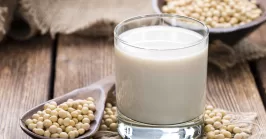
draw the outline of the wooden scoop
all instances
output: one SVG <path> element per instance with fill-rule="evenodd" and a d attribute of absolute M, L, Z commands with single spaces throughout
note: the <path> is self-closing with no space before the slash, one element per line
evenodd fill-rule
<path fill-rule="evenodd" d="M 88 97 L 93 97 L 95 100 L 96 110 L 95 115 L 95 119 L 96 120 L 91 123 L 90 130 L 87 131 L 82 135 L 76 138 L 79 139 L 84 139 L 89 137 L 96 133 L 100 125 L 105 106 L 105 103 L 109 92 L 113 92 L 115 88 L 114 84 L 115 84 L 114 76 L 109 76 L 93 84 L 83 88 L 79 89 L 77 89 L 69 93 L 54 99 L 50 100 L 35 107 L 23 114 L 20 119 L 20 126 L 21 128 L 26 134 L 35 139 L 50 139 L 50 138 L 38 135 L 34 133 L 26 127 L 25 122 L 28 119 L 34 114 L 38 111 L 43 109 L 44 104 L 49 103 L 47 102 L 54 101 L 58 103 L 56 104 L 60 104 L 67 101 L 69 99 L 74 99 L 72 100 L 81 99 L 85 99 Z"/>

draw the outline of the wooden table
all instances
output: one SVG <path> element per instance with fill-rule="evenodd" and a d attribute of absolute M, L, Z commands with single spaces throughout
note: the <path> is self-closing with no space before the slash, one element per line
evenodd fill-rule
<path fill-rule="evenodd" d="M 47 100 L 64 94 L 74 89 L 86 86 L 104 77 L 113 73 L 114 67 L 113 43 L 103 39 L 95 39 L 71 35 L 71 36 L 60 35 L 54 41 L 47 36 L 39 36 L 27 41 L 20 42 L 9 39 L 0 45 L 0 139 L 24 139 L 29 138 L 20 129 L 18 122 L 19 116 L 34 106 Z M 253 112 L 258 112 L 257 124 L 258 123 L 266 128 L 266 115 L 263 103 L 266 104 L 266 59 L 262 59 L 251 63 L 243 63 L 225 71 L 220 71 L 209 65 L 208 72 L 207 103 L 232 111 Z M 255 41 L 266 45 L 266 39 L 262 36 L 266 34 L 266 25 L 263 25 L 249 36 Z"/>

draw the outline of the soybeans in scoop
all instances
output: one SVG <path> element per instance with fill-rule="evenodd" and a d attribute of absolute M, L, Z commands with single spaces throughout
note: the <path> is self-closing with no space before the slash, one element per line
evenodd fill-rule
<path fill-rule="evenodd" d="M 31 119 L 27 119 L 25 122 L 26 126 L 32 131 L 36 134 L 47 137 L 56 138 L 75 138 L 83 134 L 90 129 L 90 123 L 94 121 L 95 117 L 94 113 L 96 110 L 95 104 L 94 103 L 94 99 L 91 97 L 86 98 L 88 99 L 82 100 L 76 100 L 70 99 L 63 103 L 59 105 L 57 105 L 57 103 L 53 101 L 48 103 L 44 105 L 44 110 L 42 111 L 38 111 L 37 113 L 33 114 Z"/>

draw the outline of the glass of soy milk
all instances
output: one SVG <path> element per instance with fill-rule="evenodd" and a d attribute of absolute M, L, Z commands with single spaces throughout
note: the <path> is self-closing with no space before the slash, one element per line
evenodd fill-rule
<path fill-rule="evenodd" d="M 116 84 L 116 93 L 119 125 L 118 130 L 120 134 L 123 138 L 134 139 L 198 139 L 202 138 L 202 129 L 206 90 L 207 64 L 209 31 L 205 24 L 192 18 L 174 15 L 159 14 L 134 17 L 126 20 L 117 25 L 114 31 L 115 41 L 115 62 Z"/>

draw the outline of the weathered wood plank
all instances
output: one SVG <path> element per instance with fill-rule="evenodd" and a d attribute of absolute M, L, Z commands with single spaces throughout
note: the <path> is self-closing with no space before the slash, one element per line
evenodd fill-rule
<path fill-rule="evenodd" d="M 114 61 L 113 53 L 112 49 L 113 45 L 112 42 L 108 42 L 101 40 L 92 40 L 88 38 L 84 38 L 77 36 L 60 36 L 59 38 L 57 54 L 56 67 L 56 76 L 54 94 L 55 97 L 66 93 L 74 89 L 86 86 L 102 78 L 111 74 L 114 69 L 113 61 Z"/>
<path fill-rule="evenodd" d="M 113 73 L 114 67 L 114 59 L 112 51 L 113 45 L 102 40 L 91 40 L 87 38 L 83 38 L 74 36 L 61 36 L 59 40 L 59 44 L 57 62 L 56 71 L 55 96 L 59 96 L 79 87 L 85 86 L 109 74 Z M 233 111 L 257 112 L 259 116 L 258 122 L 263 125 L 266 124 L 266 114 L 258 91 L 253 77 L 248 65 L 248 63 L 237 65 L 237 66 L 224 72 L 218 70 L 210 67 L 208 74 L 208 86 L 207 88 L 208 92 L 207 99 L 208 103 L 223 108 Z"/>
<path fill-rule="evenodd" d="M 207 99 L 207 103 L 227 110 L 238 112 L 254 112 L 258 113 L 258 118 L 257 122 L 262 126 L 266 126 L 266 115 L 264 107 L 253 76 L 247 63 L 239 64 L 236 66 L 223 72 L 218 70 L 211 67 L 208 68 L 208 84 L 207 91 L 208 89 Z"/>
<path fill-rule="evenodd" d="M 0 139 L 23 139 L 30 138 L 19 128 L 19 116 L 20 116 L 29 109 L 42 102 L 46 101 L 48 98 L 48 90 L 50 74 L 51 51 L 52 41 L 47 37 L 42 37 L 34 38 L 28 41 L 18 42 L 19 41 L 10 40 L 0 45 L 0 96 L 1 100 L 0 107 Z"/>

